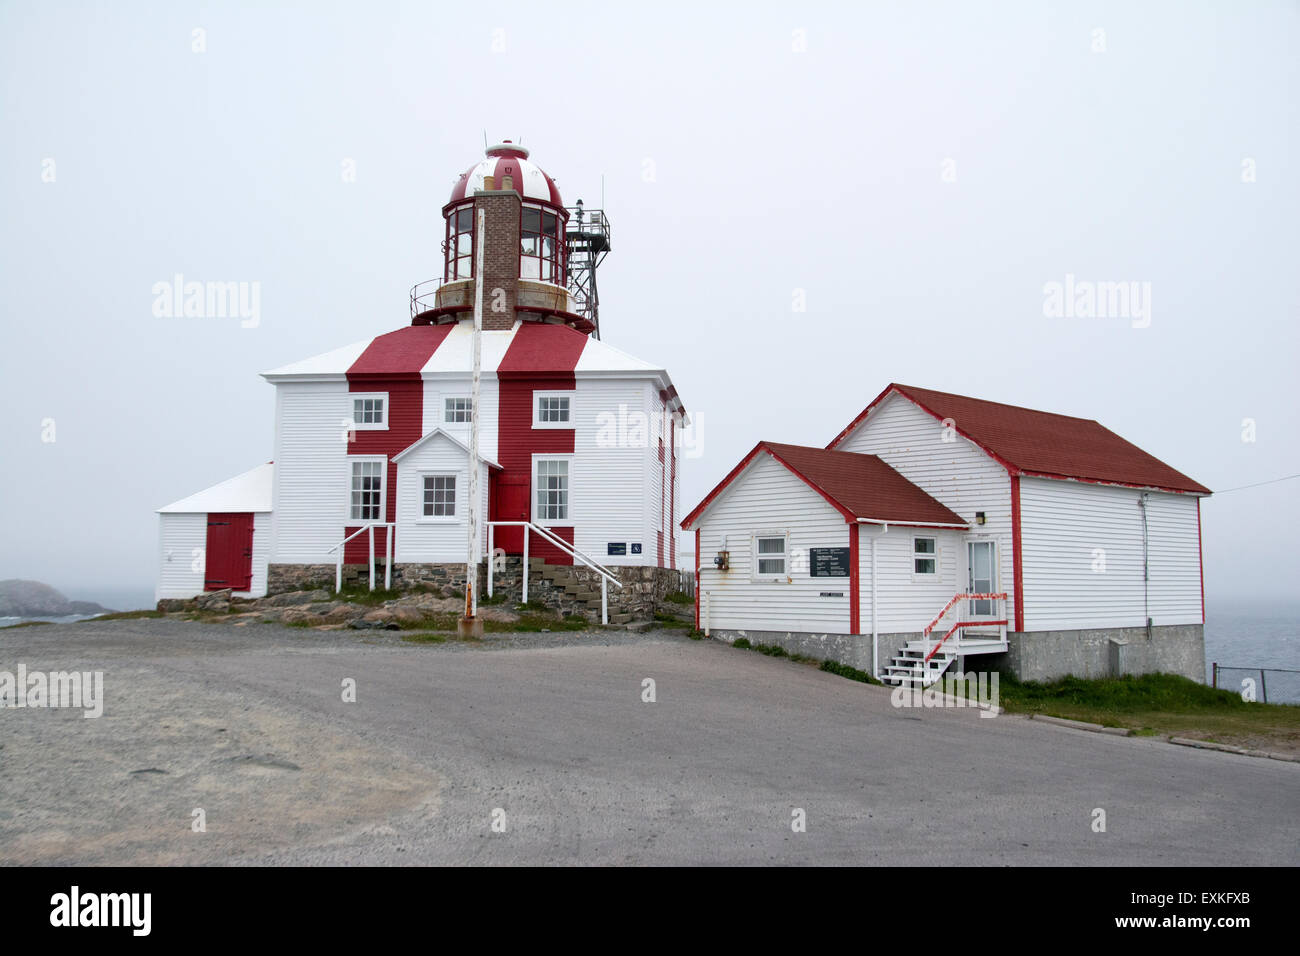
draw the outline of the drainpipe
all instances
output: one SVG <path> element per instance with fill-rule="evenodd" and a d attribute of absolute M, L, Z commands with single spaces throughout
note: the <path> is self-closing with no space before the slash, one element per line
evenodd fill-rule
<path fill-rule="evenodd" d="M 883 523 L 880 532 L 871 538 L 871 619 L 872 641 L 872 675 L 879 680 L 878 652 L 877 576 L 877 541 L 888 532 L 888 523 Z"/>
<path fill-rule="evenodd" d="M 1152 624 L 1149 612 L 1149 585 L 1148 524 L 1147 501 L 1150 493 L 1144 492 L 1139 495 L 1138 504 L 1141 510 L 1142 522 L 1143 568 L 1144 600 L 1144 617 L 1147 640 L 1150 641 L 1152 636 Z"/>

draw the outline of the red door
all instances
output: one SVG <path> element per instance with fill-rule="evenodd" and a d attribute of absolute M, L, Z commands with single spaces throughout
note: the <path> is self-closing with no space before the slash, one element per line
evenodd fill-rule
<path fill-rule="evenodd" d="M 490 504 L 491 521 L 530 521 L 530 487 L 528 476 L 497 474 L 494 499 Z M 516 555 L 523 554 L 523 529 L 518 527 L 500 527 L 494 531 L 494 545 L 509 554 Z"/>
<path fill-rule="evenodd" d="M 209 591 L 231 588 L 237 591 L 248 591 L 251 586 L 253 546 L 253 513 L 209 513 L 206 540 L 204 590 Z"/>

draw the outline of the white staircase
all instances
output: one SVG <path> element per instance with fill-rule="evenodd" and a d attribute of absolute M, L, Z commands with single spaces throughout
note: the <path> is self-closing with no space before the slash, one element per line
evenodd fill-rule
<path fill-rule="evenodd" d="M 880 679 L 887 684 L 929 687 L 938 682 L 956 659 L 971 655 L 1006 652 L 1008 646 L 1006 634 L 1005 593 L 962 593 L 954 596 L 934 620 L 923 630 L 921 639 L 908 642 L 881 674 Z M 940 622 L 950 616 L 960 618 L 940 637 L 933 636 Z M 982 605 L 986 605 L 987 614 L 975 612 Z"/>

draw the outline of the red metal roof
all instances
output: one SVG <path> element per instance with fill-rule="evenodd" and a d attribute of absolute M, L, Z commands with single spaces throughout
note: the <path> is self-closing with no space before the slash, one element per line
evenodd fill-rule
<path fill-rule="evenodd" d="M 875 455 L 843 452 L 811 447 L 761 441 L 680 524 L 687 528 L 729 484 L 761 453 L 767 453 L 820 494 L 849 521 L 864 519 L 928 526 L 968 526 L 966 521 L 904 477 Z"/>
<path fill-rule="evenodd" d="M 870 411 L 893 391 L 903 395 L 939 420 L 951 419 L 955 430 L 978 445 L 1014 473 L 1209 494 L 1210 490 L 1092 420 L 1046 412 L 927 389 L 892 383 L 827 446 L 834 450 L 867 416 Z"/>

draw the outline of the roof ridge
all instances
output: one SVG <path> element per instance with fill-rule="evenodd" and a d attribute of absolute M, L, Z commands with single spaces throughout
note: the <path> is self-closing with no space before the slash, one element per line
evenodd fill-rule
<path fill-rule="evenodd" d="M 911 386 L 899 383 L 891 383 L 890 387 L 898 390 L 906 395 L 910 391 L 928 393 L 1015 410 L 1094 424 L 1104 427 L 1098 420 L 1038 409 L 1026 406 L 994 401 L 961 394 L 918 386 Z"/>

